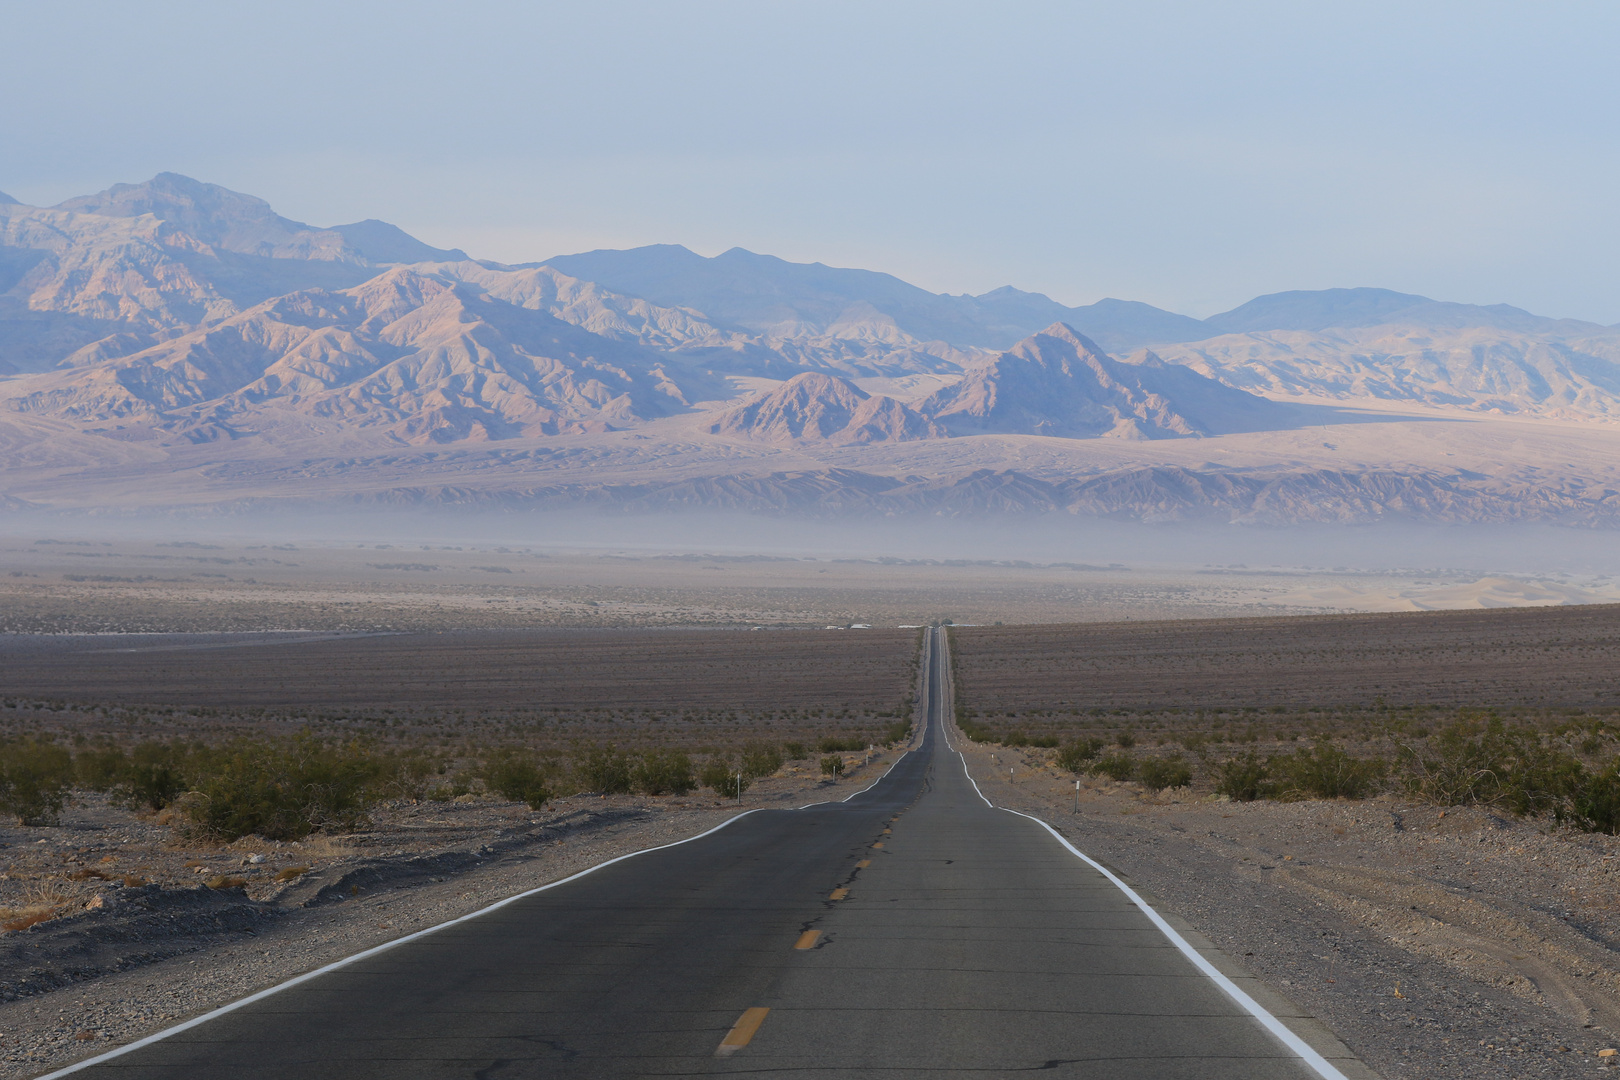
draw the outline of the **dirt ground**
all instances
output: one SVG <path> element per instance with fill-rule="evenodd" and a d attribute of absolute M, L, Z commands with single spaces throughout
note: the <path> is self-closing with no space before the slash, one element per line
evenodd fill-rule
<path fill-rule="evenodd" d="M 1546 706 L 1600 708 L 1620 707 L 1620 681 L 1613 676 L 1620 658 L 1620 605 L 1584 605 L 1533 609 L 1140 622 L 1136 621 L 1045 626 L 963 627 L 953 633 L 953 652 L 969 707 L 1008 713 L 1237 708 L 1370 707 L 1383 700 L 1393 705 Z"/>
<path fill-rule="evenodd" d="M 224 847 L 184 841 L 156 818 L 142 818 L 92 797 L 69 809 L 55 827 L 0 827 L 0 916 L 45 908 L 52 918 L 0 936 L 0 1080 L 29 1078 L 134 1039 L 390 939 L 434 925 L 620 855 L 694 836 L 748 809 L 846 798 L 880 777 L 900 751 L 873 756 L 850 754 L 841 780 L 823 780 L 816 761 L 793 763 L 747 790 L 740 803 L 703 794 L 683 797 L 579 796 L 559 800 L 537 813 L 519 804 L 465 797 L 452 803 L 394 804 L 381 809 L 364 832 L 276 845 L 251 837 Z"/>
<path fill-rule="evenodd" d="M 1476 1078 L 1588 1076 L 1620 1059 L 1597 1057 L 1599 1050 L 1620 1047 L 1620 838 L 1553 829 L 1550 823 L 1461 808 L 1443 810 L 1387 796 L 1365 801 L 1235 802 L 1171 791 L 1151 796 L 1136 785 L 1081 778 L 1047 765 L 1048 753 L 975 744 L 957 734 L 973 775 L 992 802 L 1041 816 L 1083 851 L 1119 872 L 1163 910 L 1180 916 L 1268 984 L 1321 1019 L 1381 1076 Z"/>
<path fill-rule="evenodd" d="M 0 636 L 0 681 L 6 697 L 86 702 L 192 704 L 214 707 L 456 709 L 464 712 L 613 710 L 679 714 L 696 710 L 867 710 L 895 708 L 908 697 L 919 631 L 889 628 L 837 632 L 650 629 L 521 630 L 362 635 L 79 635 Z"/>

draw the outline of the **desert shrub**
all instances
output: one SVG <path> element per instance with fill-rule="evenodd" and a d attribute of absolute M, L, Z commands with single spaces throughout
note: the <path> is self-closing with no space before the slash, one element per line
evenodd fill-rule
<path fill-rule="evenodd" d="M 1033 736 L 1029 737 L 1028 743 L 1031 747 L 1044 748 L 1055 748 L 1059 746 L 1059 739 L 1054 735 L 1045 735 L 1041 736 Z"/>
<path fill-rule="evenodd" d="M 99 792 L 109 792 L 124 774 L 128 764 L 128 757 L 120 747 L 106 746 L 83 750 L 74 755 L 73 763 L 76 783 L 82 789 Z"/>
<path fill-rule="evenodd" d="M 701 783 L 723 797 L 732 798 L 740 798 L 750 785 L 750 778 L 738 770 L 729 759 L 717 755 L 707 760 L 699 777 Z"/>
<path fill-rule="evenodd" d="M 1601 772 L 1583 777 L 1575 786 L 1567 804 L 1559 808 L 1557 817 L 1585 831 L 1615 834 L 1620 831 L 1620 760 Z"/>
<path fill-rule="evenodd" d="M 1270 787 L 1269 768 L 1252 749 L 1239 757 L 1231 758 L 1221 763 L 1215 791 L 1238 801 L 1253 801 L 1263 796 Z"/>
<path fill-rule="evenodd" d="M 636 790 L 648 795 L 662 795 L 667 794 L 684 795 L 696 787 L 692 763 L 688 754 L 683 751 L 667 749 L 653 749 L 644 752 L 632 768 L 632 784 Z"/>
<path fill-rule="evenodd" d="M 828 736 L 820 739 L 818 743 L 818 748 L 822 753 L 855 752 L 865 750 L 868 741 L 859 737 L 849 737 L 845 738 Z"/>
<path fill-rule="evenodd" d="M 630 792 L 632 783 L 630 758 L 611 744 L 601 745 L 582 746 L 576 753 L 575 771 L 577 779 L 585 790 L 600 794 L 622 794 Z"/>
<path fill-rule="evenodd" d="M 1121 782 L 1131 779 L 1136 770 L 1136 764 L 1130 756 L 1123 754 L 1112 754 L 1101 758 L 1091 765 L 1089 771 L 1094 775 L 1103 775 L 1117 782 Z"/>
<path fill-rule="evenodd" d="M 755 778 L 770 776 L 782 768 L 783 762 L 782 754 L 776 746 L 760 742 L 753 742 L 743 747 L 741 754 L 741 771 L 746 777 Z"/>
<path fill-rule="evenodd" d="M 124 805 L 156 811 L 168 806 L 189 787 L 185 773 L 186 751 L 182 745 L 147 741 L 137 745 L 126 758 L 122 772 L 111 786 L 114 797 Z"/>
<path fill-rule="evenodd" d="M 1002 745 L 1015 748 L 1028 746 L 1030 742 L 1029 738 L 1026 733 L 1020 730 L 1014 730 L 1003 735 L 1000 740 Z"/>
<path fill-rule="evenodd" d="M 193 789 L 176 801 L 194 831 L 226 841 L 252 834 L 275 840 L 297 840 L 318 829 L 337 830 L 352 828 L 364 822 L 366 809 L 377 799 L 377 760 L 358 746 L 328 744 L 306 734 L 281 742 L 240 739 L 201 757 Z"/>
<path fill-rule="evenodd" d="M 1273 791 L 1267 793 L 1277 798 L 1363 798 L 1377 790 L 1387 770 L 1387 764 L 1381 760 L 1358 759 L 1326 741 L 1312 748 L 1270 758 L 1268 765 Z"/>
<path fill-rule="evenodd" d="M 891 724 L 885 729 L 884 738 L 885 743 L 891 745 L 905 741 L 910 736 L 912 725 L 910 719 L 900 719 Z"/>
<path fill-rule="evenodd" d="M 389 796 L 419 802 L 429 797 L 429 793 L 439 785 L 438 778 L 448 770 L 445 763 L 425 753 L 412 751 L 392 755 L 381 765 L 381 787 Z"/>
<path fill-rule="evenodd" d="M 74 779 L 72 754 L 66 748 L 32 739 L 0 742 L 0 810 L 14 816 L 21 825 L 47 824 L 56 821 L 66 800 Z"/>
<path fill-rule="evenodd" d="M 997 742 L 997 736 L 993 730 L 971 719 L 959 715 L 957 719 L 957 725 L 964 735 L 975 742 Z"/>
<path fill-rule="evenodd" d="M 1582 783 L 1583 768 L 1579 759 L 1555 746 L 1544 733 L 1526 728 L 1508 728 L 1499 718 L 1465 714 L 1420 748 L 1403 746 L 1400 761 L 1408 789 L 1418 797 L 1440 805 L 1487 804 L 1501 806 L 1519 815 L 1563 807 Z"/>
<path fill-rule="evenodd" d="M 790 760 L 800 760 L 804 759 L 809 755 L 804 744 L 796 741 L 789 741 L 783 743 L 783 753 L 786 758 Z"/>
<path fill-rule="evenodd" d="M 822 773 L 835 778 L 841 776 L 844 770 L 844 763 L 842 757 L 835 754 L 826 756 L 821 759 L 820 766 Z"/>
<path fill-rule="evenodd" d="M 1115 741 L 1118 746 L 1124 749 L 1128 749 L 1134 747 L 1136 743 L 1135 734 L 1127 730 L 1122 730 L 1116 734 Z"/>
<path fill-rule="evenodd" d="M 465 779 L 459 778 L 453 781 L 437 783 L 431 786 L 426 790 L 424 798 L 429 801 L 441 803 L 449 802 L 462 796 L 470 794 L 471 788 Z"/>
<path fill-rule="evenodd" d="M 1148 790 L 1156 792 L 1169 788 L 1190 787 L 1193 778 L 1190 766 L 1179 756 L 1161 759 L 1157 758 L 1146 759 L 1140 762 L 1137 769 L 1137 777 Z"/>
<path fill-rule="evenodd" d="M 539 810 L 554 796 L 548 784 L 547 771 L 529 752 L 507 748 L 492 753 L 482 767 L 482 778 L 489 789 L 505 799 L 526 803 L 532 810 Z"/>
<path fill-rule="evenodd" d="M 1101 749 L 1101 743 L 1097 740 L 1089 738 L 1080 738 L 1060 749 L 1055 757 L 1055 762 L 1059 767 L 1077 774 L 1086 770 L 1088 764 L 1096 758 Z"/>

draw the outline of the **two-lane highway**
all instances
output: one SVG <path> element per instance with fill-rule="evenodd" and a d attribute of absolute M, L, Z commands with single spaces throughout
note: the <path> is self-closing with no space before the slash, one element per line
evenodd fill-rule
<path fill-rule="evenodd" d="M 949 690 L 942 632 L 926 639 L 924 737 L 880 782 L 847 802 L 751 813 L 695 840 L 628 858 L 302 981 L 127 1052 L 90 1062 L 86 1071 L 138 1078 L 350 1078 L 667 1077 L 724 1074 L 990 1077 L 1035 1070 L 1085 1078 L 1294 1078 L 1338 1075 L 1328 1064 L 1303 1060 L 1226 990 L 1116 885 L 1038 822 L 989 806 L 945 738 Z"/>

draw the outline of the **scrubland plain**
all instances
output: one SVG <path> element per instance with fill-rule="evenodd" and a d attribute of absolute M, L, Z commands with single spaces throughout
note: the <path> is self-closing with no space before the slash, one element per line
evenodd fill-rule
<path fill-rule="evenodd" d="M 6 1076 L 28 1076 L 357 949 L 618 854 L 699 831 L 744 807 L 840 798 L 868 781 L 904 748 L 921 622 L 951 619 L 959 725 L 970 766 L 993 800 L 1043 815 L 1327 1022 L 1380 1071 L 1419 1076 L 1585 1075 L 1620 1025 L 1620 930 L 1608 877 L 1620 856 L 1615 837 L 1576 819 L 1576 780 L 1597 782 L 1620 748 L 1620 606 L 1255 618 L 1304 586 L 1406 589 L 1444 577 L 1287 571 L 1162 572 L 1103 566 L 594 554 L 463 548 L 210 546 L 131 542 L 15 544 L 0 582 L 12 634 L 0 635 L 0 740 L 53 752 L 70 763 L 64 805 L 37 824 L 0 826 L 0 901 L 12 974 L 0 989 Z M 293 770 L 313 746 L 349 771 L 358 802 L 236 821 L 199 815 L 187 786 L 220 795 L 234 759 Z M 1445 787 L 1427 772 L 1477 750 L 1480 776 L 1545 759 L 1552 786 L 1517 805 L 1511 783 Z M 142 803 L 139 769 L 172 769 L 173 790 Z"/>

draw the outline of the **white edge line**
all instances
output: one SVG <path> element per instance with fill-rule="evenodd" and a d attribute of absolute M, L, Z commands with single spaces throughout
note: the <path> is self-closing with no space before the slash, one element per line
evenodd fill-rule
<path fill-rule="evenodd" d="M 957 753 L 962 763 L 965 776 L 986 805 L 1034 821 L 1049 832 L 1071 853 L 1100 873 L 1126 896 L 1202 973 L 1213 981 L 1229 998 L 1246 1011 L 1287 1048 L 1302 1060 L 1324 1080 L 1349 1080 L 1343 1073 L 1215 967 L 1133 889 L 1107 868 L 1078 849 L 1051 825 L 1038 817 L 1005 807 L 997 807 L 984 794 L 972 776 L 962 750 L 952 747 L 947 733 L 945 744 Z M 942 729 L 949 732 L 942 715 Z"/>
<path fill-rule="evenodd" d="M 621 855 L 555 881 L 521 892 L 459 917 L 375 946 L 241 998 L 174 1026 L 36 1078 L 34 1080 L 53 1080 L 118 1057 L 167 1038 L 305 982 L 415 940 L 484 915 L 531 896 L 563 885 L 619 862 L 642 855 L 675 847 L 704 838 L 749 815 L 769 808 L 760 807 L 738 814 L 703 832 L 682 840 Z"/>
<path fill-rule="evenodd" d="M 986 798 L 967 768 L 965 756 L 958 750 L 966 776 L 986 805 L 1034 821 L 1049 832 L 1071 853 L 1099 872 L 1149 918 L 1154 924 L 1203 974 L 1209 978 L 1230 998 L 1253 1017 L 1271 1034 L 1325 1080 L 1349 1080 L 1343 1073 L 1215 967 L 1133 889 L 1107 868 L 1078 849 L 1051 825 L 1038 817 L 1005 807 L 997 807 Z"/>
<path fill-rule="evenodd" d="M 1274 1036 L 1325 1080 L 1349 1080 L 1343 1073 L 1215 967 L 1138 894 L 1111 871 L 1076 848 L 1051 825 L 1037 817 L 1004 807 L 1000 809 L 1035 822 L 1047 830 L 1068 850 L 1103 875 L 1127 896 L 1186 957 L 1237 1004 L 1244 1009 Z"/>
<path fill-rule="evenodd" d="M 851 799 L 872 790 L 885 779 L 900 762 L 906 756 L 913 752 L 910 747 L 895 759 L 884 773 L 876 778 L 867 786 L 850 794 L 839 800 L 825 800 L 791 808 L 795 810 L 802 810 L 814 807 L 846 803 Z"/>

